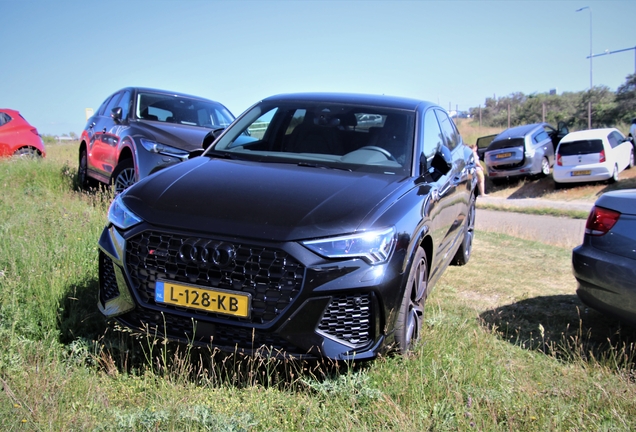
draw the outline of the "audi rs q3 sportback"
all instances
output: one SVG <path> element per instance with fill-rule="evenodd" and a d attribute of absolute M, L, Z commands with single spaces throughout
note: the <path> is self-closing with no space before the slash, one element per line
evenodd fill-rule
<path fill-rule="evenodd" d="M 475 213 L 476 162 L 449 115 L 442 108 L 429 102 L 385 96 L 311 93 L 274 96 L 260 101 L 235 120 L 199 157 L 193 157 L 138 182 L 116 197 L 109 211 L 108 222 L 99 241 L 99 307 L 103 314 L 133 329 L 146 329 L 172 340 L 212 346 L 227 351 L 305 358 L 370 359 L 385 351 L 409 352 L 421 335 L 427 297 L 449 264 L 465 264 L 471 256 Z"/>

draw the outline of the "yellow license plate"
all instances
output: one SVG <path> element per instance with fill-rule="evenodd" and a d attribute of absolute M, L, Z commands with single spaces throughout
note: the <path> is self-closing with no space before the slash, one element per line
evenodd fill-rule
<path fill-rule="evenodd" d="M 589 175 L 591 174 L 591 170 L 584 170 L 580 171 L 575 171 L 571 172 L 571 176 L 576 176 Z"/>
<path fill-rule="evenodd" d="M 495 157 L 497 159 L 507 158 L 513 155 L 509 151 L 508 153 L 504 153 L 496 154 Z"/>
<path fill-rule="evenodd" d="M 248 318 L 250 314 L 251 295 L 247 294 L 237 294 L 236 292 L 218 289 L 211 289 L 188 285 L 178 284 L 167 281 L 157 281 L 155 285 L 155 301 L 161 303 L 206 311 L 221 314 Z"/>

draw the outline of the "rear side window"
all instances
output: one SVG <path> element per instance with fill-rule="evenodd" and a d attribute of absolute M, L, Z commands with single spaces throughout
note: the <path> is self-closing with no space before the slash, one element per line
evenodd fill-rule
<path fill-rule="evenodd" d="M 588 154 L 600 153 L 603 149 L 603 145 L 602 140 L 595 139 L 593 140 L 583 140 L 568 142 L 562 142 L 559 147 L 558 153 L 563 156 L 583 155 Z"/>
<path fill-rule="evenodd" d="M 534 142 L 537 143 L 541 143 L 541 142 L 549 139 L 549 135 L 548 134 L 544 129 L 534 136 Z"/>
<path fill-rule="evenodd" d="M 11 121 L 11 117 L 8 114 L 0 112 L 0 126 L 2 126 L 10 121 Z"/>
<path fill-rule="evenodd" d="M 451 119 L 450 119 L 446 113 L 440 110 L 435 110 L 436 115 L 438 119 L 441 130 L 446 139 L 446 143 L 448 148 L 452 150 L 457 146 L 460 140 L 459 133 Z"/>

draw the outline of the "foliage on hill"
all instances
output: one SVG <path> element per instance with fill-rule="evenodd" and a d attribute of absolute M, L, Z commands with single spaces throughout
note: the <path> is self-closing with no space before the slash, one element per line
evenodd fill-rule
<path fill-rule="evenodd" d="M 592 128 L 615 126 L 620 123 L 629 123 L 636 115 L 636 74 L 626 76 L 626 81 L 614 92 L 605 86 L 594 86 L 591 91 L 571 92 L 565 92 L 560 95 L 544 93 L 536 93 L 528 95 L 519 92 L 498 98 L 487 98 L 484 106 L 470 109 L 471 117 L 481 119 L 481 124 L 488 127 L 500 127 L 504 128 L 508 126 L 508 119 L 510 115 L 510 126 L 534 123 L 545 121 L 555 125 L 561 121 L 566 123 L 569 128 L 587 128 L 588 122 L 588 102 L 592 104 Z"/>

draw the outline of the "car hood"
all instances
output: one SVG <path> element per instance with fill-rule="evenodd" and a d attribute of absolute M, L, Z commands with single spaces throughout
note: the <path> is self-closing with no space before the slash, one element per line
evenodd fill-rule
<path fill-rule="evenodd" d="M 291 241 L 349 233 L 366 228 L 375 220 L 374 211 L 381 214 L 380 207 L 392 204 L 408 187 L 404 177 L 379 174 L 362 173 L 276 163 L 260 163 L 245 161 L 213 159 L 199 157 L 162 171 L 138 183 L 125 192 L 123 199 L 126 206 L 137 215 L 151 224 L 168 228 L 273 241 Z"/>
<path fill-rule="evenodd" d="M 138 135 L 148 139 L 152 139 L 160 143 L 188 151 L 202 148 L 203 137 L 213 129 L 203 127 L 141 120 L 131 123 L 133 130 L 132 136 Z"/>

